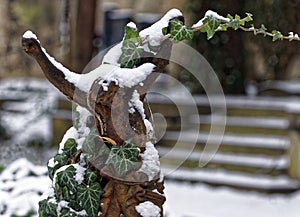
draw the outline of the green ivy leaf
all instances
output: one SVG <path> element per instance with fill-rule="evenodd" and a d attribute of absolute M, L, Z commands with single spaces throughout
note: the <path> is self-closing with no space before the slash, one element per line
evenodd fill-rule
<path fill-rule="evenodd" d="M 39 217 L 47 217 L 51 216 L 53 217 L 57 217 L 57 209 L 58 205 L 53 203 L 48 200 L 50 199 L 45 199 L 39 202 L 39 207 L 38 214 L 39 212 Z"/>
<path fill-rule="evenodd" d="M 124 42 L 125 41 L 129 40 L 135 43 L 140 43 L 141 41 L 141 39 L 137 30 L 138 29 L 132 28 L 127 25 L 128 26 L 125 26 Z"/>
<path fill-rule="evenodd" d="M 283 38 L 283 36 L 281 32 L 276 30 L 273 30 L 272 32 L 273 36 L 272 41 L 274 42 L 280 39 L 282 40 Z"/>
<path fill-rule="evenodd" d="M 93 128 L 88 135 L 85 140 L 82 146 L 83 151 L 89 154 L 94 154 L 96 149 L 96 146 L 94 138 L 95 139 L 98 135 L 98 130 Z"/>
<path fill-rule="evenodd" d="M 139 35 L 138 30 L 127 25 L 126 27 L 125 25 L 125 32 L 121 50 L 122 50 L 122 53 L 118 61 L 120 64 L 121 68 L 132 68 L 140 62 L 141 55 L 143 51 L 143 49 L 138 47 L 141 41 L 141 39 Z"/>
<path fill-rule="evenodd" d="M 259 34 L 263 34 L 265 37 L 267 33 L 267 28 L 262 24 L 260 28 L 258 29 L 256 33 Z"/>
<path fill-rule="evenodd" d="M 61 167 L 66 165 L 68 160 L 68 156 L 65 154 L 56 154 L 54 157 L 55 166 L 53 167 L 49 167 L 48 165 L 48 173 L 51 180 L 53 180 L 53 177 L 57 169 L 59 169 Z"/>
<path fill-rule="evenodd" d="M 123 45 L 121 49 L 122 51 L 119 61 L 121 68 L 132 68 L 140 62 L 140 59 L 143 52 L 143 50 L 142 48 L 138 48 L 134 41 L 130 40 L 127 40 L 123 42 Z"/>
<path fill-rule="evenodd" d="M 248 22 L 253 21 L 253 17 L 252 19 L 253 15 L 250 13 L 246 13 L 247 16 L 244 18 L 246 22 Z"/>
<path fill-rule="evenodd" d="M 99 203 L 100 205 L 100 198 L 103 193 L 103 191 L 99 183 L 94 183 L 91 185 L 86 185 L 88 186 L 80 185 L 78 187 L 78 194 L 77 192 L 78 199 L 83 207 L 87 213 L 89 217 L 97 217 L 100 208 Z"/>
<path fill-rule="evenodd" d="M 90 185 L 95 182 L 99 180 L 99 176 L 98 171 L 94 171 L 87 169 L 89 170 L 86 170 L 84 177 L 85 182 L 89 185 Z"/>
<path fill-rule="evenodd" d="M 60 187 L 64 187 L 65 186 L 73 193 L 75 193 L 77 190 L 78 184 L 76 180 L 75 181 L 76 168 L 75 170 L 74 166 L 71 165 L 63 171 L 58 172 L 57 175 L 57 179 L 56 181 Z"/>
<path fill-rule="evenodd" d="M 106 164 L 111 164 L 118 175 L 122 176 L 123 175 L 129 171 L 135 166 L 138 161 L 138 159 L 139 149 L 135 146 L 132 144 L 128 142 L 124 142 L 124 143 L 121 147 L 117 146 L 113 146 L 111 150 L 108 158 L 106 162 Z"/>
<path fill-rule="evenodd" d="M 233 19 L 232 21 L 231 19 L 229 23 L 227 23 L 228 27 L 233 28 L 235 30 L 239 29 L 240 27 L 240 25 L 244 25 L 240 23 L 242 22 L 241 21 L 237 19 Z"/>
<path fill-rule="evenodd" d="M 65 142 L 63 150 L 63 154 L 64 152 L 67 156 L 71 157 L 75 152 L 76 154 L 77 148 L 77 144 L 75 140 L 76 139 L 70 138 Z"/>
<path fill-rule="evenodd" d="M 188 27 L 185 26 L 180 20 L 176 19 L 175 19 L 171 21 L 171 28 L 170 32 L 171 36 L 171 39 L 177 42 L 187 39 L 187 40 L 191 40 L 193 38 L 194 34 L 192 29 Z M 165 29 L 164 31 L 166 31 Z"/>
<path fill-rule="evenodd" d="M 164 27 L 163 29 L 162 27 L 162 31 L 163 35 L 167 35 L 167 31 L 168 27 Z"/>
<path fill-rule="evenodd" d="M 213 17 L 206 17 L 203 21 L 204 25 L 202 29 L 199 31 L 206 33 L 207 33 L 207 38 L 208 40 L 212 38 L 214 34 L 218 31 L 221 24 L 221 21 L 220 20 Z"/>
<path fill-rule="evenodd" d="M 82 206 L 80 205 L 80 201 L 76 201 L 78 200 L 77 195 L 74 195 L 74 199 L 71 200 L 68 205 L 69 207 L 76 211 L 78 211 L 78 212 L 83 210 Z"/>

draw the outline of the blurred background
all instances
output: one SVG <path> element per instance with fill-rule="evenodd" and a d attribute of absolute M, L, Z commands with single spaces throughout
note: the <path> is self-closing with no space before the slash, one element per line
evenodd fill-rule
<path fill-rule="evenodd" d="M 275 42 L 261 35 L 255 36 L 250 33 L 230 30 L 226 32 L 219 32 L 208 42 L 205 34 L 196 33 L 196 37 L 189 44 L 205 57 L 217 74 L 226 97 L 226 114 L 227 122 L 224 135 L 218 153 L 204 168 L 198 168 L 199 158 L 205 146 L 211 128 L 222 124 L 212 121 L 212 111 L 204 89 L 190 73 L 183 73 L 175 67 L 170 67 L 167 72 L 186 86 L 194 97 L 199 112 L 179 114 L 178 105 L 160 95 L 151 95 L 149 99 L 153 112 L 162 114 L 167 124 L 166 132 L 158 144 L 159 153 L 164 156 L 177 144 L 183 118 L 188 124 L 175 151 L 161 158 L 163 170 L 167 175 L 167 197 L 170 196 L 166 206 L 169 216 L 212 216 L 216 217 L 231 216 L 279 216 L 296 217 L 300 210 L 296 204 L 300 202 L 300 141 L 299 137 L 300 121 L 300 42 L 279 41 Z M 253 14 L 255 26 L 265 25 L 269 31 L 276 29 L 287 35 L 291 32 L 300 33 L 300 0 L 261 0 L 257 1 L 229 0 L 157 0 L 153 1 L 139 0 L 87 0 L 53 0 L 49 1 L 35 0 L 2 0 L 0 9 L 0 167 L 5 168 L 16 159 L 24 157 L 32 162 L 45 165 L 47 161 L 56 151 L 63 134 L 72 124 L 72 104 L 48 83 L 36 62 L 25 54 L 21 48 L 21 37 L 28 29 L 33 31 L 50 54 L 72 71 L 83 72 L 91 59 L 101 51 L 122 40 L 124 25 L 133 20 L 141 31 L 161 18 L 165 12 L 172 8 L 178 8 L 182 11 L 189 26 L 201 19 L 209 8 L 224 16 L 238 14 L 243 17 L 246 12 Z M 196 138 L 195 151 L 190 155 L 190 147 L 194 146 L 192 138 Z M 0 198 L 0 214 L 6 214 L 6 210 L 1 208 Z M 166 85 L 162 79 L 156 85 Z M 183 101 L 181 106 L 192 106 Z M 220 208 L 217 212 L 214 207 L 217 203 Z M 178 194 L 182 195 L 183 200 L 178 200 Z M 193 202 L 186 203 L 191 196 Z M 237 210 L 233 203 L 242 208 Z M 182 166 L 175 171 L 177 164 Z M 254 207 L 249 213 L 249 206 Z"/>

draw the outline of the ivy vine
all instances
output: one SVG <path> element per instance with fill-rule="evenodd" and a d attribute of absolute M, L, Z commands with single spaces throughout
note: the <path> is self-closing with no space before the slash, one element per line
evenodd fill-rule
<path fill-rule="evenodd" d="M 247 32 L 251 32 L 255 35 L 261 34 L 266 37 L 271 37 L 274 42 L 278 40 L 300 41 L 300 37 L 296 34 L 292 32 L 289 33 L 289 35 L 283 35 L 279 30 L 273 30 L 269 31 L 263 24 L 258 28 L 252 23 L 253 19 L 253 15 L 249 13 L 246 13 L 246 16 L 242 18 L 238 15 L 233 16 L 228 14 L 226 18 L 219 15 L 214 12 L 208 11 L 212 12 L 199 21 L 200 25 L 194 25 L 191 27 L 186 26 L 182 21 L 178 19 L 174 19 L 170 21 L 171 25 L 170 31 L 171 32 L 167 33 L 168 27 L 164 27 L 161 31 L 165 37 L 160 41 L 162 42 L 170 38 L 174 42 L 179 42 L 185 40 L 192 40 L 194 36 L 194 32 L 199 32 L 206 33 L 207 37 L 207 40 L 209 40 L 213 37 L 216 32 L 221 31 L 226 31 L 229 29 L 237 30 L 241 30 Z M 119 59 L 119 61 L 121 68 L 134 68 L 140 63 L 140 59 L 142 54 L 144 50 L 141 45 L 147 43 L 147 38 L 142 38 L 140 37 L 137 29 L 127 26 L 126 25 L 124 38 L 122 44 L 122 53 Z M 216 15 L 210 15 L 211 13 Z M 151 46 L 148 47 L 151 49 Z"/>

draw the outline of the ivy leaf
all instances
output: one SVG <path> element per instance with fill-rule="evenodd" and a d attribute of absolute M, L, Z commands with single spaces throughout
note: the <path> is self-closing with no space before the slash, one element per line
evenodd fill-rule
<path fill-rule="evenodd" d="M 111 164 L 118 175 L 122 176 L 123 175 L 129 171 L 135 166 L 138 161 L 138 159 L 139 149 L 135 146 L 132 144 L 128 142 L 124 142 L 124 143 L 121 147 L 117 146 L 113 146 L 111 150 L 108 158 L 106 162 L 106 164 Z"/>
<path fill-rule="evenodd" d="M 122 53 L 120 57 L 119 62 L 121 66 L 121 68 L 132 68 L 140 62 L 140 60 L 143 50 L 142 48 L 138 48 L 134 42 L 133 40 L 127 40 L 123 42 L 123 45 L 121 49 L 122 51 Z"/>
<path fill-rule="evenodd" d="M 247 22 L 253 21 L 253 17 L 252 19 L 253 15 L 250 13 L 246 13 L 247 16 L 244 18 L 246 23 Z"/>
<path fill-rule="evenodd" d="M 45 199 L 39 202 L 39 210 L 38 212 L 40 217 L 46 217 L 50 216 L 57 217 L 57 209 L 58 205 L 53 203 L 48 200 L 50 199 Z"/>
<path fill-rule="evenodd" d="M 86 170 L 84 177 L 85 182 L 89 185 L 90 185 L 95 182 L 99 179 L 99 176 L 97 171 L 92 171 L 88 169 L 89 170 Z"/>
<path fill-rule="evenodd" d="M 219 30 L 219 25 L 220 27 L 221 21 L 219 19 L 212 17 L 208 16 L 210 17 L 206 17 L 203 21 L 204 25 L 202 29 L 199 31 L 207 33 L 207 38 L 208 40 L 212 38 L 215 33 Z"/>
<path fill-rule="evenodd" d="M 164 27 L 163 29 L 162 27 L 162 31 L 163 35 L 167 35 L 167 31 L 168 27 Z"/>
<path fill-rule="evenodd" d="M 75 140 L 76 139 L 70 138 L 65 142 L 64 146 L 63 151 L 67 156 L 71 157 L 77 150 L 77 144 Z"/>
<path fill-rule="evenodd" d="M 141 39 L 138 32 L 136 28 L 131 28 L 131 27 L 127 25 L 126 27 L 125 25 L 125 30 L 124 41 L 130 40 L 135 43 L 137 43 L 141 42 Z"/>
<path fill-rule="evenodd" d="M 283 38 L 283 36 L 281 32 L 276 30 L 273 30 L 272 32 L 273 36 L 272 41 L 274 42 L 280 39 L 282 40 Z"/>
<path fill-rule="evenodd" d="M 265 37 L 267 33 L 267 28 L 262 24 L 260 28 L 258 29 L 256 33 L 259 34 L 263 34 Z"/>
<path fill-rule="evenodd" d="M 89 154 L 94 154 L 96 149 L 96 145 L 94 140 L 98 135 L 98 130 L 93 128 L 88 135 L 85 140 L 82 146 L 83 151 Z"/>
<path fill-rule="evenodd" d="M 58 172 L 57 175 L 57 182 L 60 187 L 64 187 L 65 186 L 73 193 L 75 193 L 77 190 L 78 183 L 77 182 L 75 179 L 76 169 L 71 165 L 63 171 Z"/>
<path fill-rule="evenodd" d="M 126 26 L 125 27 L 125 32 L 121 50 L 122 50 L 122 53 L 118 61 L 120 64 L 122 69 L 123 68 L 132 68 L 140 62 L 141 55 L 143 51 L 143 49 L 142 48 L 138 48 L 138 46 L 141 41 L 138 31 L 136 28 L 132 28 L 132 27 L 128 25 Z"/>
<path fill-rule="evenodd" d="M 230 20 L 230 21 L 227 25 L 235 30 L 239 29 L 240 25 L 243 25 L 243 21 L 241 24 L 241 21 L 235 18 L 236 19 Z"/>
<path fill-rule="evenodd" d="M 189 40 L 191 40 L 193 38 L 194 34 L 192 29 L 188 27 L 187 27 L 179 20 L 177 19 L 175 19 L 171 21 L 171 29 L 170 31 L 171 37 L 173 40 L 178 42 L 186 39 Z M 167 31 L 163 29 L 163 32 L 165 32 Z"/>
<path fill-rule="evenodd" d="M 77 195 L 83 208 L 84 208 L 87 213 L 89 217 L 97 217 L 100 207 L 100 198 L 103 193 L 103 191 L 99 183 L 94 183 L 91 185 L 86 185 L 88 186 L 80 185 L 78 187 L 78 191 Z"/>
<path fill-rule="evenodd" d="M 83 210 L 82 206 L 80 205 L 80 201 L 77 201 L 77 195 L 73 195 L 76 197 L 70 201 L 68 205 L 69 207 L 76 211 L 78 211 L 78 212 Z"/>
<path fill-rule="evenodd" d="M 56 154 L 54 157 L 55 166 L 53 167 L 49 167 L 48 165 L 48 173 L 51 180 L 53 180 L 54 175 L 57 169 L 59 169 L 61 167 L 66 165 L 68 160 L 68 156 L 65 154 Z"/>

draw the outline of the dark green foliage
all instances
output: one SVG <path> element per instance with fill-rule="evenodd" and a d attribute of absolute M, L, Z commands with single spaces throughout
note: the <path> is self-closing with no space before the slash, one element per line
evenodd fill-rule
<path fill-rule="evenodd" d="M 79 185 L 78 188 L 77 196 L 79 201 L 81 202 L 82 206 L 89 216 L 91 217 L 96 216 L 94 217 L 98 216 L 100 200 L 100 198 L 103 193 L 103 191 L 100 185 L 100 184 L 95 182 L 94 184 L 83 186 L 85 185 Z"/>
<path fill-rule="evenodd" d="M 68 157 L 71 157 L 77 150 L 77 145 L 75 139 L 71 138 L 70 138 L 65 142 L 64 146 L 63 151 Z"/>
<path fill-rule="evenodd" d="M 191 28 L 184 25 L 183 22 L 178 19 L 173 19 L 171 22 L 171 31 L 170 29 L 171 38 L 173 41 L 178 42 L 184 40 L 192 40 L 194 33 L 192 29 Z M 165 36 L 167 33 L 167 28 L 163 28 L 162 31 Z"/>
<path fill-rule="evenodd" d="M 141 55 L 143 51 L 143 49 L 138 47 L 141 41 L 141 39 L 137 30 L 126 25 L 125 29 L 125 33 L 123 41 L 121 51 L 122 49 L 122 54 L 120 57 L 119 61 L 121 68 L 132 68 L 137 65 L 140 61 Z"/>
<path fill-rule="evenodd" d="M 113 167 L 116 173 L 121 176 L 125 174 L 135 167 L 138 161 L 138 159 L 139 149 L 135 146 L 132 144 L 128 142 L 124 142 L 124 143 L 121 147 L 117 146 L 113 146 L 106 162 L 106 164 L 111 164 Z"/>
<path fill-rule="evenodd" d="M 143 49 L 142 48 L 138 48 L 136 44 L 131 40 L 127 40 L 123 42 L 122 50 L 122 54 L 119 60 L 122 69 L 123 68 L 132 68 L 140 62 L 141 55 L 143 51 Z"/>

